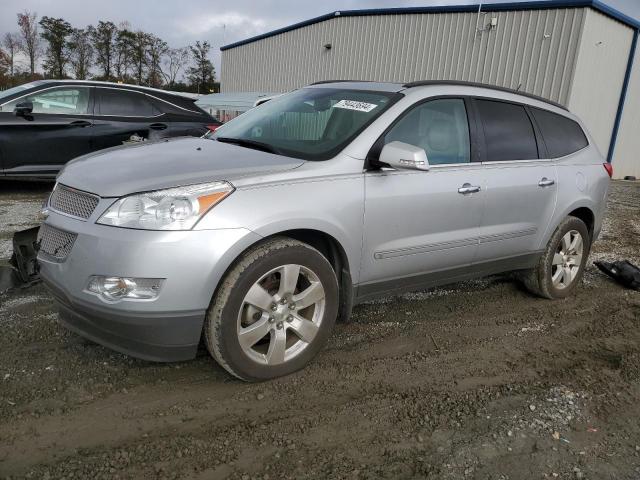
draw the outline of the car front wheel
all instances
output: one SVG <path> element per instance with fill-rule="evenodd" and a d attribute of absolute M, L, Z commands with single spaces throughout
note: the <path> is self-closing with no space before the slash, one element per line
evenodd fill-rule
<path fill-rule="evenodd" d="M 228 372 L 245 381 L 259 381 L 289 374 L 305 366 L 325 344 L 335 322 L 338 308 L 338 285 L 335 273 L 331 265 L 321 253 L 307 244 L 288 238 L 274 238 L 247 251 L 230 270 L 222 281 L 209 309 L 205 323 L 205 340 L 210 353 Z"/>

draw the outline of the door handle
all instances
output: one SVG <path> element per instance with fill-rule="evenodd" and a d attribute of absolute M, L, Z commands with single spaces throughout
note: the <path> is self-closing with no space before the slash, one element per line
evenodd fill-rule
<path fill-rule="evenodd" d="M 475 193 L 480 191 L 482 187 L 478 186 L 474 186 L 469 183 L 465 183 L 459 188 L 458 189 L 458 193 L 463 194 Z"/>
<path fill-rule="evenodd" d="M 549 179 L 545 177 L 544 177 L 538 182 L 538 186 L 542 187 L 546 187 L 551 186 L 555 184 L 555 182 L 553 179 Z"/>
<path fill-rule="evenodd" d="M 80 127 L 82 128 L 91 126 L 92 124 L 91 122 L 84 120 L 77 120 L 70 123 L 69 126 L 76 127 Z"/>
<path fill-rule="evenodd" d="M 149 127 L 154 130 L 163 130 L 167 128 L 167 125 L 163 123 L 154 123 L 149 126 Z"/>

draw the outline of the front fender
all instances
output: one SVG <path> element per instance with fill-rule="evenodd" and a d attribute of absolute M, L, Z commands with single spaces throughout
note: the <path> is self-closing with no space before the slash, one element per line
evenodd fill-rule
<path fill-rule="evenodd" d="M 364 189 L 362 176 L 350 176 L 323 180 L 301 181 L 255 188 L 239 189 L 212 209 L 195 228 L 200 229 L 245 228 L 262 237 L 271 236 L 288 230 L 316 230 L 332 237 L 341 245 L 347 257 L 354 283 L 359 280 L 359 273 L 364 214 Z"/>

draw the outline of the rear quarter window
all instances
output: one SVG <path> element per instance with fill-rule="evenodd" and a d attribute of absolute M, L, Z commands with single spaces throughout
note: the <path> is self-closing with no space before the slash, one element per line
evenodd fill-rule
<path fill-rule="evenodd" d="M 551 112 L 536 108 L 531 108 L 531 111 L 537 124 L 540 129 L 550 157 L 555 158 L 562 157 L 583 149 L 588 145 L 588 141 L 582 129 L 578 123 L 571 119 Z"/>

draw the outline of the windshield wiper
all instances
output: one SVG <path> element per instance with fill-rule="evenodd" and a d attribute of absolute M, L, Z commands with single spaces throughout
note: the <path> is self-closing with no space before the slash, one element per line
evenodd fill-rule
<path fill-rule="evenodd" d="M 216 137 L 216 140 L 225 143 L 229 143 L 266 152 L 276 154 L 280 154 L 280 151 L 272 146 L 264 143 L 252 140 L 239 138 L 227 137 Z"/>

